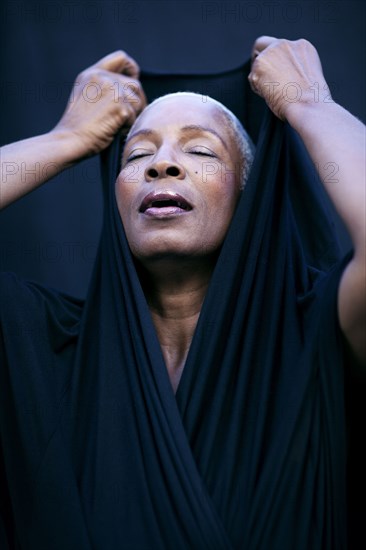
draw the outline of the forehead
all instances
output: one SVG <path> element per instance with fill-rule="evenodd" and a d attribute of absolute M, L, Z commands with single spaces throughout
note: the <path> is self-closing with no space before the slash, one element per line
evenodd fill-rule
<path fill-rule="evenodd" d="M 224 138 L 229 139 L 230 136 L 225 118 L 218 107 L 204 96 L 175 96 L 161 99 L 160 101 L 142 112 L 136 121 L 133 127 L 133 132 L 146 128 L 158 131 L 164 131 L 164 129 L 177 129 L 189 125 L 198 125 L 212 128 Z"/>

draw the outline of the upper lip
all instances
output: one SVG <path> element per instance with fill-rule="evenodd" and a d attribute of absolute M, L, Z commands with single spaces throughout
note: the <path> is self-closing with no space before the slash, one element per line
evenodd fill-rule
<path fill-rule="evenodd" d="M 185 197 L 175 192 L 165 191 L 153 191 L 144 197 L 140 206 L 139 211 L 143 213 L 150 207 L 154 206 L 154 203 L 165 202 L 169 201 L 176 204 L 179 207 L 185 210 L 191 210 L 192 206 Z"/>

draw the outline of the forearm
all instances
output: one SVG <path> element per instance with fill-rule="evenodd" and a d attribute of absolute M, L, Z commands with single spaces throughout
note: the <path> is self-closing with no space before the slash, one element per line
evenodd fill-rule
<path fill-rule="evenodd" d="M 348 112 L 336 103 L 313 103 L 299 105 L 288 111 L 288 121 L 301 137 L 313 161 L 326 190 L 340 216 L 347 227 L 355 249 L 355 254 L 365 254 L 365 216 L 366 193 L 365 156 L 365 126 Z"/>
<path fill-rule="evenodd" d="M 272 111 L 281 119 L 288 122 L 298 133 L 303 141 L 319 173 L 321 179 L 328 194 L 349 232 L 354 246 L 354 256 L 344 270 L 339 284 L 338 297 L 338 317 L 341 329 L 356 356 L 366 364 L 366 355 L 364 335 L 366 331 L 366 261 L 365 246 L 366 242 L 365 181 L 365 126 L 336 103 L 329 102 L 328 87 L 323 74 L 319 56 L 314 46 L 304 39 L 291 41 L 264 36 L 258 38 L 253 47 L 253 62 L 249 80 L 253 90 L 263 97 Z M 301 99 L 296 102 L 289 101 L 286 92 L 288 84 L 295 84 L 297 91 L 301 89 Z M 318 90 L 320 97 L 315 97 Z"/>
<path fill-rule="evenodd" d="M 65 169 L 80 161 L 81 151 L 76 139 L 71 139 L 70 135 L 62 131 L 52 131 L 48 133 L 27 139 L 0 148 L 0 209 L 4 208 L 35 189 Z"/>
<path fill-rule="evenodd" d="M 85 158 L 99 153 L 107 147 L 122 128 L 129 128 L 146 104 L 146 97 L 138 80 L 139 66 L 124 52 L 119 50 L 106 56 L 90 67 L 86 69 L 78 76 L 64 114 L 60 121 L 51 132 L 6 146 L 0 149 L 0 210 L 33 190 L 68 167 Z M 99 94 L 97 100 L 89 101 L 83 92 L 90 85 L 97 89 Z"/>
<path fill-rule="evenodd" d="M 249 80 L 254 91 L 263 97 L 272 111 L 280 118 L 287 121 L 300 135 L 319 173 L 325 188 L 347 228 L 353 242 L 356 254 L 364 254 L 365 244 L 365 129 L 362 123 L 341 107 L 330 100 L 329 90 L 323 74 L 320 59 L 314 46 L 304 39 L 293 41 L 264 36 L 257 39 L 253 48 L 253 62 Z M 301 90 L 299 101 L 289 101 L 287 94 L 289 84 L 296 85 L 296 91 Z"/>

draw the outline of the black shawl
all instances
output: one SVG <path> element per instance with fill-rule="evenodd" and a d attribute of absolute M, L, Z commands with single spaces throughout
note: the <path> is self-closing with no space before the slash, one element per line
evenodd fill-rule
<path fill-rule="evenodd" d="M 0 409 L 1 549 L 14 548 L 45 550 L 190 549 L 336 550 L 345 548 L 345 480 L 346 454 L 342 341 L 337 319 L 336 301 L 338 282 L 348 258 L 338 261 L 333 226 L 329 218 L 322 188 L 301 142 L 292 130 L 274 117 L 250 91 L 246 83 L 249 66 L 216 76 L 142 78 L 149 98 L 181 88 L 209 94 L 221 100 L 239 116 L 258 145 L 251 176 L 241 198 L 215 268 L 176 395 L 171 388 L 162 353 L 119 216 L 114 195 L 114 184 L 121 153 L 118 139 L 103 157 L 102 168 L 105 196 L 104 222 L 97 257 L 85 302 L 32 282 L 25 282 L 8 273 L 1 274 Z"/>

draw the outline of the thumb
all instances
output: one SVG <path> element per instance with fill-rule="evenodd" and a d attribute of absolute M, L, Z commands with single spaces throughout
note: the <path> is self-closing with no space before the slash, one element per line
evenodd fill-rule
<path fill-rule="evenodd" d="M 122 50 L 118 50 L 111 53 L 102 58 L 93 65 L 93 67 L 100 69 L 106 70 L 112 72 L 121 73 L 132 77 L 133 78 L 138 79 L 140 71 L 139 67 L 135 61 L 128 54 Z"/>
<path fill-rule="evenodd" d="M 278 40 L 277 38 L 271 36 L 267 36 L 263 35 L 263 36 L 258 37 L 254 43 L 252 50 L 252 54 L 251 56 L 253 61 L 262 51 L 272 44 Z"/>

